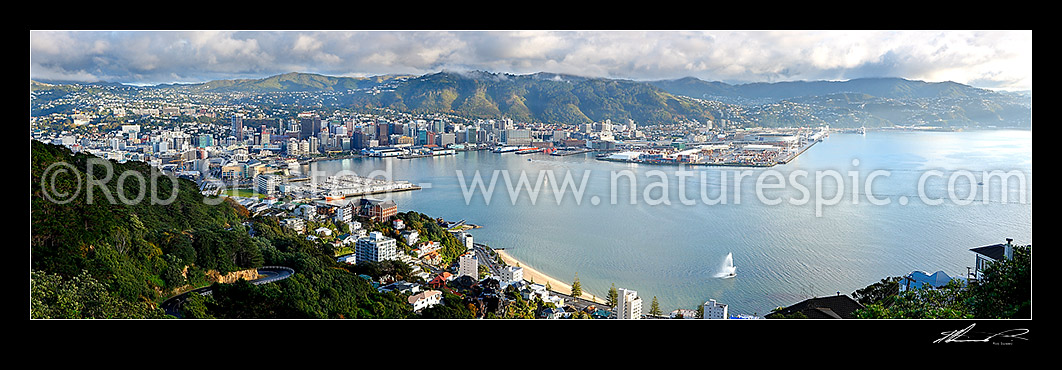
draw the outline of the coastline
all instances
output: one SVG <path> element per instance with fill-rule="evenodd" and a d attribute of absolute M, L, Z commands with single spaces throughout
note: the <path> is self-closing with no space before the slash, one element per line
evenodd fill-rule
<path fill-rule="evenodd" d="M 498 255 L 507 265 L 523 267 L 523 276 L 525 281 L 533 281 L 540 284 L 545 284 L 548 282 L 552 291 L 567 295 L 571 295 L 571 285 L 547 275 L 517 260 L 503 250 L 494 250 Z M 591 293 L 582 288 L 583 293 L 580 299 L 587 300 L 602 304 L 605 303 L 604 298 Z"/>

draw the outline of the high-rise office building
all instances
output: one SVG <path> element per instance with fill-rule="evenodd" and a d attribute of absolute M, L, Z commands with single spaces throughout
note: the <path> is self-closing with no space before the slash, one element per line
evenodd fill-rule
<path fill-rule="evenodd" d="M 299 122 L 299 131 L 298 136 L 300 140 L 309 138 L 317 135 L 321 129 L 322 126 L 320 118 L 316 116 L 311 117 L 301 118 Z"/>
<path fill-rule="evenodd" d="M 389 137 L 391 132 L 389 123 L 384 122 L 378 122 L 376 125 L 376 138 L 378 142 L 378 145 L 383 146 L 389 145 Z"/>
<path fill-rule="evenodd" d="M 242 117 L 235 115 L 231 117 L 231 135 L 236 138 L 237 142 L 242 142 L 244 138 L 243 135 L 243 122 Z"/>

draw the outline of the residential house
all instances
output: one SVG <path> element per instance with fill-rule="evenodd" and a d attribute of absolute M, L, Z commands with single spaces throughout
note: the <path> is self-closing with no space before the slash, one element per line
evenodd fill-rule
<path fill-rule="evenodd" d="M 408 230 L 401 233 L 407 245 L 411 246 L 416 244 L 419 240 L 419 232 L 416 230 Z"/>
<path fill-rule="evenodd" d="M 942 271 L 938 271 L 932 275 L 928 275 L 921 271 L 914 271 L 903 278 L 905 279 L 899 282 L 899 291 L 903 292 L 907 290 L 918 289 L 924 286 L 929 286 L 935 288 L 939 288 L 948 284 L 953 279 Z"/>
<path fill-rule="evenodd" d="M 550 308 L 546 307 L 540 314 L 540 317 L 547 319 L 559 319 L 568 317 L 570 315 L 562 308 Z"/>
<path fill-rule="evenodd" d="M 437 290 L 426 290 L 410 296 L 408 299 L 408 303 L 413 307 L 413 311 L 417 312 L 425 308 L 428 308 L 440 303 L 442 298 L 442 292 Z"/>
<path fill-rule="evenodd" d="M 337 262 L 345 263 L 350 264 L 356 264 L 356 258 L 355 254 L 346 254 L 348 255 L 344 255 L 337 258 Z"/>
<path fill-rule="evenodd" d="M 298 218 L 288 218 L 281 221 L 283 226 L 293 229 L 300 233 L 304 231 L 305 227 L 305 220 Z"/>
<path fill-rule="evenodd" d="M 326 227 L 320 227 L 314 230 L 315 234 L 323 236 L 331 236 L 332 234 L 332 230 Z"/>
<path fill-rule="evenodd" d="M 418 258 L 422 258 L 431 253 L 438 251 L 442 246 L 440 243 L 432 241 L 428 241 L 422 243 L 418 245 L 414 250 Z"/>
<path fill-rule="evenodd" d="M 996 244 L 969 249 L 975 254 L 975 263 L 972 271 L 968 274 L 968 279 L 973 280 L 979 279 L 984 270 L 992 263 L 1006 259 L 1013 259 L 1013 254 L 1014 246 L 1011 238 L 1006 238 L 1006 243 L 1002 244 Z"/>
<path fill-rule="evenodd" d="M 444 272 L 436 276 L 427 283 L 428 286 L 434 289 L 440 289 L 444 287 L 448 281 L 453 280 L 453 275 L 448 272 Z"/>
<path fill-rule="evenodd" d="M 769 319 L 801 313 L 809 319 L 850 319 L 855 318 L 854 311 L 864 308 L 863 305 L 846 295 L 839 294 L 835 296 L 819 297 L 809 299 L 788 307 L 779 310 L 765 316 Z"/>

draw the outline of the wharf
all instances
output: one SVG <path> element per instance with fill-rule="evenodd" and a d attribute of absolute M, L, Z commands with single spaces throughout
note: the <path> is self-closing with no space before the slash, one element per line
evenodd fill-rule
<path fill-rule="evenodd" d="M 623 163 L 647 164 L 676 166 L 679 165 L 698 166 L 709 167 L 772 167 L 777 163 L 756 163 L 734 162 L 688 162 L 666 161 L 627 160 L 625 159 L 616 159 L 605 157 L 597 157 L 598 160 Z"/>
<path fill-rule="evenodd" d="M 411 186 L 398 188 L 378 190 L 373 190 L 360 192 L 346 193 L 340 197 L 331 198 L 327 196 L 323 196 L 319 195 L 310 199 L 325 200 L 333 200 L 349 198 L 355 198 L 368 195 L 388 193 L 393 193 L 417 190 L 421 190 L 422 188 L 416 185 L 409 185 Z"/>
<path fill-rule="evenodd" d="M 786 164 L 793 160 L 816 144 L 822 140 L 820 138 L 809 143 L 796 152 L 789 156 L 782 158 L 778 160 L 778 164 Z"/>
<path fill-rule="evenodd" d="M 555 156 L 566 156 L 586 153 L 594 151 L 591 149 L 579 149 L 575 150 L 561 149 L 550 153 L 550 155 Z"/>

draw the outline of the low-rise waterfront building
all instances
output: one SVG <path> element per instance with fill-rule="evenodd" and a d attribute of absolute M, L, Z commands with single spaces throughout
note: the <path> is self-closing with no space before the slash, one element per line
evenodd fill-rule
<path fill-rule="evenodd" d="M 719 303 L 715 299 L 711 299 L 703 304 L 703 319 L 729 319 L 728 305 Z"/>

